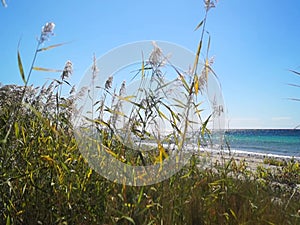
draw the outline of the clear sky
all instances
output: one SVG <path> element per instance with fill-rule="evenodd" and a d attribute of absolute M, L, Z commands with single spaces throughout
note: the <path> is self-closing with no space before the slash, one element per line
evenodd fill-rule
<path fill-rule="evenodd" d="M 88 0 L 84 1 L 68 0 L 61 1 L 55 0 L 29 0 L 23 1 L 7 0 L 8 8 L 0 7 L 0 83 L 5 84 L 22 84 L 17 65 L 17 47 L 20 40 L 20 50 L 24 66 L 27 72 L 30 65 L 41 28 L 47 21 L 56 23 L 55 34 L 45 46 L 63 42 L 71 42 L 66 45 L 40 54 L 35 66 L 62 69 L 67 60 L 71 60 L 74 66 L 73 83 L 78 83 L 91 63 L 94 52 L 99 57 L 113 48 L 128 43 L 145 40 L 159 40 L 171 42 L 185 47 L 195 52 L 199 40 L 200 32 L 193 30 L 204 16 L 203 0 L 174 1 L 168 0 L 154 0 L 150 1 L 138 0 Z M 292 87 L 286 83 L 300 84 L 300 77 L 290 73 L 289 69 L 300 71 L 300 0 L 281 1 L 267 0 L 219 0 L 217 7 L 209 12 L 207 28 L 211 36 L 211 42 L 210 55 L 215 57 L 214 69 L 218 75 L 221 83 L 228 113 L 229 123 L 228 128 L 293 128 L 300 124 L 300 102 L 286 100 L 290 98 L 300 98 L 300 88 Z M 56 78 L 59 74 L 33 72 L 30 84 L 41 85 L 49 78 Z"/>

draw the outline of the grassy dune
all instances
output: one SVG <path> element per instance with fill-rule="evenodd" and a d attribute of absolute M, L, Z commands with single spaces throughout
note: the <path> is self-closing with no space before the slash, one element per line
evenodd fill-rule
<path fill-rule="evenodd" d="M 42 88 L 27 87 L 24 100 L 28 105 L 19 109 L 15 119 L 11 118 L 19 104 L 23 91 L 23 87 L 13 86 L 1 86 L 0 91 L 0 137 L 2 141 L 0 147 L 0 212 L 1 224 L 8 224 L 298 224 L 300 220 L 300 192 L 299 188 L 300 178 L 300 167 L 298 162 L 292 161 L 281 165 L 275 170 L 260 167 L 255 170 L 249 168 L 247 163 L 233 159 L 216 162 L 205 169 L 201 168 L 201 156 L 192 157 L 189 164 L 184 167 L 181 171 L 170 178 L 160 183 L 143 187 L 124 186 L 107 180 L 92 170 L 78 150 L 69 120 L 72 102 L 75 96 L 56 97 L 59 86 L 54 80 L 50 85 Z M 11 126 L 11 131 L 6 140 L 6 135 Z"/>

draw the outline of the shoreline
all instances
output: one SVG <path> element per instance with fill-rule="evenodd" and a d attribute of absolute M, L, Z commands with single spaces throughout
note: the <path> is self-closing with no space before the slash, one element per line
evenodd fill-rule
<path fill-rule="evenodd" d="M 269 154 L 253 152 L 248 152 L 240 150 L 225 150 L 207 149 L 203 148 L 205 149 L 201 149 L 200 155 L 208 156 L 213 163 L 215 163 L 218 159 L 218 161 L 223 160 L 228 161 L 232 159 L 232 158 L 238 162 L 240 162 L 244 161 L 248 167 L 252 170 L 256 170 L 259 166 L 261 166 L 265 168 L 275 168 L 279 166 L 277 165 L 272 165 L 268 163 L 265 163 L 264 160 L 268 159 L 272 159 L 285 162 L 289 162 L 290 160 L 294 160 L 298 162 L 300 162 L 300 157 L 294 156 L 279 155 L 273 154 Z"/>

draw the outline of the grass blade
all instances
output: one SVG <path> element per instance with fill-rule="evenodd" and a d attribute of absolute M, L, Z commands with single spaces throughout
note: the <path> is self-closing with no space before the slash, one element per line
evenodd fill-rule
<path fill-rule="evenodd" d="M 62 72 L 62 70 L 53 69 L 38 67 L 33 67 L 32 69 L 37 71 L 50 72 Z"/>
<path fill-rule="evenodd" d="M 289 70 L 290 72 L 295 73 L 295 74 L 300 76 L 300 72 L 293 70 Z"/>
<path fill-rule="evenodd" d="M 208 38 L 207 51 L 207 57 L 208 59 L 208 54 L 210 49 L 211 37 L 209 33 L 210 32 L 205 32 L 208 34 Z"/>
<path fill-rule="evenodd" d="M 41 48 L 37 50 L 38 52 L 43 51 L 49 50 L 66 44 L 68 43 L 59 43 L 61 44 L 57 44 L 42 48 Z"/>
<path fill-rule="evenodd" d="M 122 216 L 121 219 L 124 219 L 135 225 L 135 224 L 134 220 L 130 217 L 126 216 Z"/>
<path fill-rule="evenodd" d="M 18 61 L 18 65 L 20 74 L 22 79 L 24 83 L 25 85 L 27 81 L 26 80 L 24 71 L 22 62 L 20 54 L 20 52 L 18 49 L 18 55 L 17 53 Z"/>
<path fill-rule="evenodd" d="M 171 64 L 171 66 L 175 71 L 179 77 L 179 78 L 182 82 L 186 90 L 189 90 L 189 87 L 186 81 L 185 80 L 184 76 L 182 74 L 175 66 Z"/>
<path fill-rule="evenodd" d="M 203 135 L 207 132 L 209 132 L 208 128 L 207 130 L 207 125 L 212 115 L 210 115 L 203 124 L 201 130 L 201 134 Z"/>
<path fill-rule="evenodd" d="M 164 158 L 168 158 L 169 157 L 167 153 L 166 152 L 166 151 L 161 143 L 158 143 L 158 149 L 160 153 L 160 161 L 162 164 L 162 155 Z"/>
<path fill-rule="evenodd" d="M 142 188 L 141 188 L 137 202 L 139 205 L 141 201 L 143 196 L 144 191 L 144 187 L 142 185 Z"/>
<path fill-rule="evenodd" d="M 18 122 L 15 122 L 14 124 L 15 130 L 15 134 L 16 138 L 19 138 L 19 126 Z"/>
<path fill-rule="evenodd" d="M 55 163 L 54 159 L 53 159 L 48 155 L 41 155 L 41 159 L 45 161 L 47 161 L 51 166 L 54 162 Z"/>
<path fill-rule="evenodd" d="M 197 74 L 195 74 L 194 77 L 194 90 L 196 97 L 198 95 L 199 87 L 199 80 Z"/>
<path fill-rule="evenodd" d="M 300 85 L 294 84 L 289 84 L 291 83 L 288 84 L 289 86 L 300 87 Z"/>
<path fill-rule="evenodd" d="M 300 99 L 296 98 L 287 98 L 290 100 L 296 101 L 300 101 Z"/>
<path fill-rule="evenodd" d="M 11 220 L 9 214 L 6 219 L 6 225 L 10 225 L 11 224 Z"/>
<path fill-rule="evenodd" d="M 193 73 L 196 73 L 197 66 L 199 61 L 200 54 L 202 47 L 202 40 L 200 40 L 197 51 L 194 63 L 193 69 Z"/>
<path fill-rule="evenodd" d="M 228 209 L 230 210 L 230 212 L 235 219 L 237 222 L 238 220 L 238 219 L 235 213 L 232 209 Z"/>
<path fill-rule="evenodd" d="M 196 31 L 203 25 L 204 21 L 203 19 L 196 27 L 194 30 L 195 31 Z"/>

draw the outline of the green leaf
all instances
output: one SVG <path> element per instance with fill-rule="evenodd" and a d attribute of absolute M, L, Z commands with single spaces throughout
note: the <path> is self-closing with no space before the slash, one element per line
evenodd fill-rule
<path fill-rule="evenodd" d="M 180 179 L 186 178 L 190 176 L 192 172 L 192 170 L 189 170 L 188 173 L 187 173 L 179 178 L 182 178 Z"/>
<path fill-rule="evenodd" d="M 65 163 L 63 162 L 61 162 L 61 165 L 64 170 L 68 172 L 69 172 L 69 170 Z"/>
<path fill-rule="evenodd" d="M 228 209 L 230 210 L 230 212 L 237 222 L 237 220 L 238 220 L 236 215 L 234 211 L 232 209 Z"/>
<path fill-rule="evenodd" d="M 9 214 L 6 219 L 6 225 L 10 225 L 11 224 L 11 220 Z"/>
<path fill-rule="evenodd" d="M 122 216 L 121 219 L 125 219 L 133 224 L 135 224 L 134 220 L 130 217 L 126 216 Z"/>
<path fill-rule="evenodd" d="M 40 112 L 35 108 L 31 105 L 29 104 L 24 104 L 26 108 L 27 106 L 38 118 L 42 120 L 42 116 L 41 112 Z"/>
<path fill-rule="evenodd" d="M 14 123 L 15 131 L 15 135 L 18 140 L 19 137 L 19 127 L 18 122 L 16 122 Z"/>
<path fill-rule="evenodd" d="M 37 71 L 50 72 L 62 72 L 62 70 L 53 69 L 38 67 L 33 67 L 32 69 Z"/>
<path fill-rule="evenodd" d="M 22 62 L 19 50 L 18 51 L 18 56 L 17 54 L 18 60 L 18 65 L 20 73 L 20 74 L 25 85 L 27 82 L 25 76 L 25 75 Z"/>
<path fill-rule="evenodd" d="M 144 188 L 143 185 L 140 191 L 137 203 L 140 204 L 141 201 L 143 196 L 144 190 Z"/>
<path fill-rule="evenodd" d="M 202 129 L 201 132 L 203 136 L 207 130 L 208 132 L 207 125 L 212 115 L 210 115 L 203 124 L 202 127 Z"/>

